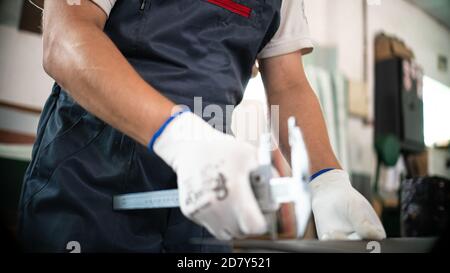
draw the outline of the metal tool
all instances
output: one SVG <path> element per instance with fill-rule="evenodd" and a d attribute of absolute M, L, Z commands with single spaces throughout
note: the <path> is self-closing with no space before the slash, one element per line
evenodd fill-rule
<path fill-rule="evenodd" d="M 273 178 L 271 147 L 271 134 L 268 133 L 261 136 L 258 154 L 259 168 L 250 174 L 250 180 L 252 189 L 259 206 L 266 219 L 268 226 L 269 234 L 272 240 L 276 240 L 278 232 L 277 213 L 279 207 L 279 203 L 277 203 L 276 198 L 271 187 L 271 182 Z"/>
<path fill-rule="evenodd" d="M 309 176 L 308 171 L 309 168 L 306 147 L 299 127 L 296 126 L 296 121 L 293 117 L 288 120 L 289 138 L 289 143 L 291 147 L 291 155 L 292 177 L 274 177 L 273 173 L 271 150 L 271 133 L 264 134 L 261 138 L 258 153 L 258 157 L 259 167 L 250 174 L 250 180 L 253 192 L 261 210 L 265 217 L 268 224 L 268 229 L 272 240 L 277 239 L 278 230 L 277 219 L 277 212 L 281 203 L 294 202 L 301 198 L 301 204 L 297 210 L 297 217 L 300 217 L 300 233 L 303 234 L 308 220 L 311 213 L 311 206 L 308 192 L 306 182 Z M 179 207 L 178 189 L 128 194 L 114 196 L 113 201 L 113 208 L 116 210 L 134 210 L 149 209 L 172 208 Z"/>
<path fill-rule="evenodd" d="M 149 192 L 137 193 L 114 196 L 113 201 L 113 206 L 115 210 L 130 210 L 149 209 L 168 208 L 172 208 L 179 207 L 179 201 L 178 192 L 177 188 L 172 190 L 155 191 Z"/>

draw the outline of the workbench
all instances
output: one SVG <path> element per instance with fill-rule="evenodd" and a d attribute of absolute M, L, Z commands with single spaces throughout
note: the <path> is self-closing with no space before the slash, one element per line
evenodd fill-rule
<path fill-rule="evenodd" d="M 234 246 L 237 252 L 251 253 L 258 252 L 275 252 L 298 253 L 370 253 L 373 251 L 380 253 L 426 253 L 431 251 L 437 239 L 435 238 L 391 238 L 379 242 L 361 241 L 329 241 L 307 240 L 287 240 L 273 241 L 249 240 L 235 241 Z"/>

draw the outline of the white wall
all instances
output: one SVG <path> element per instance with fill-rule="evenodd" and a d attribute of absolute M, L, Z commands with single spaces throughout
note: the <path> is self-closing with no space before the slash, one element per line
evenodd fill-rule
<path fill-rule="evenodd" d="M 27 106 L 34 108 L 42 108 L 50 92 L 53 81 L 44 72 L 42 66 L 42 45 L 41 36 L 28 32 L 18 31 L 16 27 L 10 26 L 0 25 L 0 100 L 16 104 Z M 32 135 L 36 133 L 39 118 L 37 115 L 13 110 L 6 108 L 0 108 L 0 129 L 7 130 Z"/>
<path fill-rule="evenodd" d="M 305 0 L 306 10 L 309 22 L 312 37 L 316 44 L 320 46 L 330 47 L 337 47 L 339 52 L 338 61 L 338 69 L 347 77 L 354 80 L 363 80 L 363 29 L 362 0 Z"/>
<path fill-rule="evenodd" d="M 369 56 L 373 56 L 373 40 L 377 32 L 381 30 L 395 35 L 404 40 L 408 46 L 410 46 L 415 54 L 417 62 L 423 67 L 426 75 L 450 87 L 450 72 L 442 72 L 438 70 L 438 54 L 443 55 L 450 59 L 450 31 L 424 12 L 413 5 L 403 0 L 382 0 L 381 5 L 369 7 L 368 17 L 369 39 Z M 373 70 L 370 70 L 370 75 L 373 76 Z M 369 67 L 373 67 L 372 61 Z"/>
<path fill-rule="evenodd" d="M 438 72 L 437 65 L 438 54 L 445 55 L 450 60 L 450 31 L 444 27 L 424 12 L 413 5 L 403 0 L 379 0 L 380 5 L 369 5 L 367 13 L 368 21 L 368 50 L 369 62 L 368 71 L 369 81 L 373 74 L 373 46 L 375 35 L 380 31 L 395 35 L 404 40 L 414 51 L 417 61 L 425 68 L 425 74 L 445 84 L 450 86 L 450 73 Z M 339 51 L 338 68 L 348 77 L 353 80 L 360 80 L 364 79 L 363 58 L 364 54 L 363 41 L 363 0 L 305 0 L 306 8 L 312 37 L 319 46 L 336 46 Z"/>
<path fill-rule="evenodd" d="M 46 75 L 42 67 L 42 45 L 41 36 L 29 32 L 19 31 L 13 27 L 0 25 L 0 99 L 15 103 L 41 108 L 50 92 L 53 81 Z"/>

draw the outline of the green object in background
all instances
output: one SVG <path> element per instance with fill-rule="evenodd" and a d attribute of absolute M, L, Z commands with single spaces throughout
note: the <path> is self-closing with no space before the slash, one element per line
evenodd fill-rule
<path fill-rule="evenodd" d="M 377 136 L 375 140 L 375 146 L 377 157 L 377 165 L 375 177 L 374 190 L 375 195 L 379 194 L 378 193 L 379 187 L 379 177 L 380 173 L 381 165 L 382 164 L 388 167 L 395 167 L 399 158 L 401 154 L 401 146 L 400 142 L 396 136 L 392 135 L 385 135 L 383 136 Z"/>
<path fill-rule="evenodd" d="M 384 136 L 380 136 L 375 139 L 375 146 L 378 158 L 384 165 L 388 167 L 392 167 L 396 166 L 397 162 L 400 157 L 401 153 L 401 146 L 400 142 L 396 136 L 392 135 L 388 135 Z"/>
<path fill-rule="evenodd" d="M 392 135 L 384 135 L 382 136 L 377 136 L 375 140 L 375 146 L 377 157 L 377 167 L 375 177 L 375 181 L 373 190 L 374 194 L 373 202 L 378 203 L 382 206 L 382 211 L 381 218 L 386 231 L 388 237 L 396 237 L 400 236 L 400 207 L 386 207 L 383 200 L 379 194 L 379 179 L 381 166 L 382 164 L 388 167 L 395 167 L 401 155 L 401 145 L 399 140 L 396 136 Z"/>

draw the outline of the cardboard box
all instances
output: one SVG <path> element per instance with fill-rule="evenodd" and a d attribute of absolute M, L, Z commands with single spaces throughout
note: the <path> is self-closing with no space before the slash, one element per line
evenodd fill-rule
<path fill-rule="evenodd" d="M 395 37 L 392 37 L 385 34 L 380 34 L 376 36 L 375 43 L 375 57 L 376 61 L 380 61 L 394 58 L 398 57 L 400 58 L 409 60 L 414 59 L 414 54 L 411 49 L 407 47 L 403 41 Z"/>

